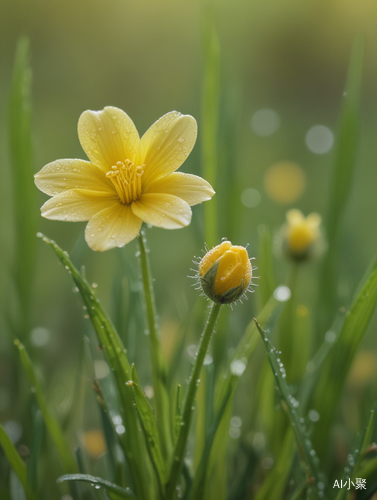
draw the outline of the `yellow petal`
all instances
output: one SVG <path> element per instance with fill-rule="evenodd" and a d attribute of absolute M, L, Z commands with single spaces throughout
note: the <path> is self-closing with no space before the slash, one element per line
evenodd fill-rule
<path fill-rule="evenodd" d="M 50 163 L 43 167 L 35 176 L 35 183 L 41 191 L 51 196 L 56 195 L 62 192 L 73 189 L 86 189 L 94 191 L 104 191 L 110 193 L 115 193 L 112 182 L 104 175 L 104 172 L 96 166 L 89 162 L 77 159 L 62 159 Z"/>
<path fill-rule="evenodd" d="M 85 190 L 70 190 L 61 193 L 48 200 L 41 208 L 41 213 L 43 217 L 50 219 L 68 221 L 87 221 L 95 214 L 112 205 L 116 202 L 116 198 L 114 194 Z"/>
<path fill-rule="evenodd" d="M 179 172 L 175 172 L 154 182 L 147 188 L 146 192 L 151 193 L 164 193 L 173 195 L 183 199 L 185 201 L 191 206 L 198 204 L 211 199 L 215 192 L 207 181 L 198 176 Z"/>
<path fill-rule="evenodd" d="M 145 222 L 154 226 L 169 229 L 177 229 L 188 225 L 191 220 L 191 210 L 187 202 L 175 196 L 168 194 L 152 193 L 142 194 L 142 197 L 137 201 L 132 203 L 131 207 L 134 214 Z"/>
<path fill-rule="evenodd" d="M 123 111 L 114 107 L 106 107 L 101 111 L 85 111 L 79 118 L 78 128 L 79 140 L 85 152 L 91 161 L 102 169 L 106 174 L 116 162 L 128 160 L 134 161 L 139 142 L 139 136 L 134 124 L 127 114 Z"/>
<path fill-rule="evenodd" d="M 174 111 L 166 114 L 153 124 L 143 136 L 140 141 L 139 148 L 136 158 L 136 165 L 146 164 L 145 172 L 142 180 L 144 188 L 148 188 L 149 184 L 173 172 L 179 168 L 185 160 L 191 151 L 195 143 L 197 135 L 197 125 L 195 119 L 191 116 Z"/>
<path fill-rule="evenodd" d="M 103 210 L 92 217 L 87 225 L 85 232 L 85 237 L 88 244 L 94 251 L 104 251 L 116 247 L 121 247 L 125 245 L 135 238 L 139 233 L 142 222 L 132 211 L 130 207 L 119 203 L 114 204 L 114 205 Z"/>

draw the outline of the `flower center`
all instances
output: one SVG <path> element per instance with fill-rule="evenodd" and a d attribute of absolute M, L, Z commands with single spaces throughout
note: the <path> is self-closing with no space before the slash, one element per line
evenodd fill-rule
<path fill-rule="evenodd" d="M 118 195 L 120 202 L 124 205 L 128 205 L 140 198 L 141 192 L 141 178 L 144 173 L 146 165 L 136 166 L 130 160 L 126 159 L 124 162 L 118 161 L 116 165 L 112 166 L 110 171 L 106 173 L 106 177 L 110 179 L 114 186 Z"/>

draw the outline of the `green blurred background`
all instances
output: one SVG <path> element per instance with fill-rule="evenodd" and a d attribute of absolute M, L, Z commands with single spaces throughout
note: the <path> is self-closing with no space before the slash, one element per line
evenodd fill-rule
<path fill-rule="evenodd" d="M 339 259 L 339 296 L 346 306 L 377 248 L 376 214 L 377 158 L 377 32 L 375 25 L 377 6 L 372 0 L 262 1 L 220 0 L 208 4 L 220 44 L 220 108 L 217 198 L 219 210 L 219 233 L 237 244 L 248 245 L 250 255 L 258 257 L 258 227 L 265 223 L 274 233 L 282 225 L 287 208 L 298 207 L 306 214 L 315 211 L 324 214 L 327 209 L 333 149 L 351 47 L 356 34 L 366 35 L 366 51 L 363 79 L 359 147 L 351 196 L 343 222 Z M 0 7 L 0 249 L 0 296 L 3 313 L 8 309 L 14 239 L 12 193 L 12 176 L 8 154 L 7 109 L 16 45 L 20 35 L 29 37 L 33 75 L 33 132 L 36 172 L 48 162 L 62 158 L 85 158 L 77 137 L 77 120 L 85 109 L 99 110 L 108 105 L 120 107 L 130 115 L 141 134 L 163 114 L 174 109 L 197 118 L 200 137 L 192 153 L 180 170 L 201 175 L 201 120 L 203 77 L 202 26 L 205 3 L 198 0 L 65 0 L 2 0 Z M 83 318 L 81 301 L 72 292 L 72 285 L 49 248 L 38 242 L 36 271 L 32 287 L 32 330 L 24 339 L 45 377 L 48 393 L 58 412 L 64 414 L 72 393 L 83 334 L 90 330 Z M 194 256 L 201 256 L 204 248 L 203 207 L 193 207 L 193 223 L 180 231 L 167 231 L 154 228 L 148 231 L 150 255 L 166 353 L 178 337 L 198 297 L 188 277 Z M 39 219 L 39 229 L 73 254 L 79 264 L 85 263 L 89 280 L 98 284 L 98 296 L 111 313 L 122 254 L 129 279 L 123 283 L 126 297 L 139 292 L 135 241 L 122 250 L 94 253 L 80 242 L 86 224 L 57 222 Z M 0 421 L 14 421 L 19 394 L 12 393 L 12 335 L 2 314 L 0 341 Z M 359 395 L 369 387 L 376 373 L 376 321 L 372 322 L 364 349 L 351 376 Z M 257 309 L 257 292 L 246 305 L 236 307 L 228 344 L 231 348 Z M 313 299 L 317 286 L 318 264 L 312 264 L 303 269 L 299 284 L 303 303 Z M 283 187 L 271 167 L 281 162 L 294 162 L 296 169 Z M 130 357 L 147 366 L 145 335 L 140 334 Z M 287 263 L 277 257 L 275 264 L 278 282 L 286 281 Z M 37 212 L 47 197 L 38 191 L 38 205 L 29 208 Z M 148 367 L 143 365 L 144 377 L 148 380 Z M 358 430 L 358 418 L 351 424 Z"/>

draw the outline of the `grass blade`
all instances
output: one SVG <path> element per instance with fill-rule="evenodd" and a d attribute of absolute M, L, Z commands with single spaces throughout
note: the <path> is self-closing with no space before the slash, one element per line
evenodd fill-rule
<path fill-rule="evenodd" d="M 31 442 L 31 449 L 30 456 L 28 461 L 27 476 L 29 486 L 31 490 L 36 494 L 38 493 L 38 465 L 40 461 L 40 454 L 42 443 L 44 426 L 43 425 L 43 416 L 41 410 L 35 407 L 34 406 L 33 417 L 32 431 Z"/>
<path fill-rule="evenodd" d="M 377 269 L 375 269 L 370 276 L 347 314 L 340 332 L 329 353 L 322 369 L 321 377 L 316 388 L 314 398 L 314 405 L 321 417 L 314 431 L 313 437 L 320 445 L 317 450 L 321 457 L 326 451 L 330 429 L 346 379 L 346 377 L 359 345 L 365 333 L 377 301 Z"/>
<path fill-rule="evenodd" d="M 128 488 L 122 488 L 119 486 L 99 477 L 94 476 L 85 474 L 70 474 L 62 476 L 57 479 L 57 483 L 67 482 L 72 481 L 78 481 L 90 483 L 90 485 L 97 489 L 99 485 L 99 487 L 103 487 L 109 494 L 113 493 L 117 495 L 117 497 L 125 499 L 134 499 L 136 498 L 133 492 Z"/>
<path fill-rule="evenodd" d="M 282 405 L 288 416 L 296 441 L 297 446 L 301 457 L 305 464 L 307 477 L 314 477 L 314 487 L 317 488 L 319 483 L 323 480 L 319 468 L 318 459 L 309 439 L 299 419 L 296 408 L 299 404 L 292 396 L 288 385 L 285 379 L 285 371 L 277 355 L 276 351 L 272 345 L 265 332 L 256 320 L 254 320 L 258 330 L 264 342 L 268 358 L 272 369 L 279 394 L 282 400 Z"/>
<path fill-rule="evenodd" d="M 141 498 L 154 499 L 156 494 L 153 478 L 153 473 L 146 448 L 144 438 L 139 431 L 138 417 L 133 405 L 133 398 L 124 382 L 132 379 L 131 366 L 128 360 L 126 351 L 120 338 L 112 323 L 106 314 L 96 296 L 94 291 L 85 278 L 81 276 L 70 260 L 68 255 L 53 241 L 39 233 L 44 242 L 52 247 L 65 268 L 71 275 L 83 299 L 93 326 L 108 362 L 113 371 L 118 393 L 121 416 L 126 428 L 126 432 L 118 436 L 131 470 L 136 494 Z"/>
<path fill-rule="evenodd" d="M 204 80 L 203 84 L 201 140 L 202 148 L 202 162 L 203 176 L 212 186 L 216 192 L 218 163 L 217 156 L 217 140 L 218 126 L 219 104 L 219 82 L 220 50 L 219 41 L 214 26 L 206 16 L 203 25 L 203 41 L 202 46 L 204 62 Z M 205 241 L 210 249 L 219 243 L 217 215 L 217 202 L 216 197 L 204 205 Z"/>
<path fill-rule="evenodd" d="M 350 60 L 342 106 L 336 148 L 336 154 L 333 169 L 332 185 L 330 195 L 330 201 L 327 218 L 326 230 L 328 241 L 328 251 L 323 262 L 320 286 L 320 311 L 322 315 L 322 324 L 326 329 L 331 321 L 331 315 L 335 305 L 337 260 L 339 255 L 338 248 L 338 241 L 341 225 L 341 220 L 351 189 L 355 162 L 359 123 L 360 94 L 363 63 L 364 45 L 364 38 L 357 38 L 354 42 Z"/>
<path fill-rule="evenodd" d="M 258 272 L 264 278 L 260 280 L 258 294 L 261 307 L 262 309 L 266 304 L 276 288 L 276 279 L 273 265 L 272 246 L 272 239 L 270 230 L 266 226 L 262 225 L 258 228 L 259 240 L 258 267 Z"/>
<path fill-rule="evenodd" d="M 22 310 L 15 327 L 20 335 L 27 329 L 30 315 L 31 284 L 33 273 L 36 246 L 35 237 L 37 226 L 37 192 L 32 181 L 34 173 L 31 133 L 31 69 L 29 63 L 29 41 L 25 38 L 21 38 L 18 43 L 13 74 L 13 78 L 9 102 L 9 137 L 11 168 L 13 179 L 13 200 L 15 219 L 15 238 L 13 271 L 17 293 L 19 306 Z"/>
<path fill-rule="evenodd" d="M 170 412 L 169 399 L 167 389 L 166 364 L 162 352 L 160 337 L 160 333 L 158 329 L 156 317 L 156 310 L 154 296 L 153 284 L 149 261 L 147 253 L 145 232 L 142 230 L 138 237 L 145 300 L 149 331 L 150 353 L 152 364 L 152 378 L 155 397 L 154 398 L 161 437 L 164 455 L 166 459 L 170 456 L 172 449 L 172 437 L 170 423 Z"/>
<path fill-rule="evenodd" d="M 356 449 L 348 455 L 348 460 L 346 468 L 347 472 L 343 474 L 342 481 L 344 483 L 352 477 L 352 481 L 354 479 L 355 473 L 358 473 L 358 470 L 363 457 L 363 453 L 368 447 L 371 443 L 372 436 L 375 424 L 375 410 L 372 410 L 369 416 L 367 424 Z M 346 497 L 347 490 L 341 489 L 335 500 L 344 500 Z"/>
<path fill-rule="evenodd" d="M 176 389 L 175 404 L 174 419 L 173 418 L 174 425 L 174 446 L 176 443 L 176 441 L 178 437 L 181 424 L 182 420 L 182 407 L 181 409 L 182 403 L 182 388 L 180 384 L 177 384 Z"/>
<path fill-rule="evenodd" d="M 126 386 L 132 390 L 140 420 L 146 441 L 149 454 L 156 473 L 161 495 L 163 497 L 166 478 L 166 471 L 164 459 L 162 453 L 159 433 L 154 413 L 152 408 L 143 391 L 140 386 L 138 377 L 134 365 L 132 367 L 132 380 L 126 382 Z"/>
<path fill-rule="evenodd" d="M 22 364 L 32 392 L 34 393 L 40 409 L 42 413 L 44 422 L 52 440 L 58 452 L 64 468 L 68 472 L 75 472 L 77 469 L 76 464 L 68 445 L 59 422 L 53 415 L 48 407 L 42 387 L 38 379 L 32 363 L 26 350 L 22 343 L 17 338 L 14 342 L 18 350 Z"/>
<path fill-rule="evenodd" d="M 28 500 L 35 500 L 29 488 L 27 480 L 27 469 L 25 464 L 18 453 L 12 442 L 5 431 L 0 423 L 0 444 L 9 463 L 16 474 L 22 485 L 27 496 Z"/>
<path fill-rule="evenodd" d="M 247 328 L 224 372 L 218 379 L 215 406 L 215 419 L 206 437 L 202 459 L 199 466 L 198 475 L 195 479 L 193 488 L 196 493 L 198 490 L 198 484 L 202 485 L 211 475 L 211 471 L 216 467 L 221 468 L 225 462 L 225 457 L 227 450 L 226 446 L 232 410 L 233 399 L 240 377 L 244 372 L 251 357 L 255 350 L 260 339 L 260 336 L 253 320 Z M 269 319 L 274 317 L 274 312 L 280 303 L 272 296 L 258 317 L 261 323 L 265 325 Z M 202 493 L 207 491 L 203 485 Z M 203 471 L 205 471 L 204 477 L 202 477 Z M 224 474 L 220 476 L 224 479 Z"/>

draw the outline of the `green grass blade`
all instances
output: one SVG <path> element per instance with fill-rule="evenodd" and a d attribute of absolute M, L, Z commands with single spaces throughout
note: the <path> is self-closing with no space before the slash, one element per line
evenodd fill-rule
<path fill-rule="evenodd" d="M 272 240 L 271 233 L 268 227 L 262 225 L 258 228 L 259 240 L 258 267 L 258 276 L 263 277 L 260 281 L 258 289 L 258 293 L 261 309 L 265 306 L 276 288 L 276 279 L 273 265 L 272 246 Z"/>
<path fill-rule="evenodd" d="M 104 488 L 110 496 L 112 492 L 117 495 L 117 497 L 124 499 L 135 499 L 136 497 L 132 491 L 128 488 L 123 488 L 106 480 L 99 477 L 94 476 L 85 474 L 70 474 L 62 476 L 57 479 L 57 483 L 61 483 L 69 481 L 74 481 L 87 482 L 92 486 L 97 489 L 98 486 Z"/>
<path fill-rule="evenodd" d="M 200 500 L 204 498 L 207 477 L 208 471 L 208 465 L 210 458 L 210 456 L 217 431 L 225 413 L 232 394 L 232 388 L 228 385 L 228 390 L 223 399 L 222 404 L 218 411 L 206 437 L 203 453 L 198 467 L 195 473 L 189 497 L 189 500 Z"/>
<path fill-rule="evenodd" d="M 34 499 L 28 485 L 27 478 L 27 469 L 25 464 L 21 458 L 12 442 L 5 431 L 0 423 L 0 445 L 2 448 L 9 463 L 16 474 L 22 485 L 27 496 L 28 500 L 34 500 Z"/>
<path fill-rule="evenodd" d="M 201 141 L 202 161 L 202 167 L 203 177 L 211 184 L 216 192 L 217 187 L 217 172 L 218 168 L 217 149 L 218 120 L 219 112 L 219 78 L 220 56 L 220 46 L 216 31 L 211 21 L 206 16 L 203 23 L 203 40 L 202 45 L 204 64 L 204 75 L 202 105 Z M 217 213 L 217 201 L 216 196 L 209 202 L 204 204 L 205 241 L 209 248 L 211 248 L 219 243 Z"/>
<path fill-rule="evenodd" d="M 42 443 L 44 426 L 43 423 L 43 416 L 41 410 L 34 408 L 33 417 L 32 429 L 31 444 L 31 449 L 29 458 L 28 463 L 27 477 L 29 486 L 31 490 L 36 494 L 38 493 L 38 465 L 40 461 L 40 454 Z"/>
<path fill-rule="evenodd" d="M 126 386 L 133 392 L 138 413 L 147 445 L 148 452 L 155 470 L 160 490 L 161 496 L 163 495 L 166 479 L 166 469 L 164 459 L 162 453 L 160 439 L 155 416 L 152 408 L 143 391 L 140 386 L 138 377 L 134 365 L 132 367 L 132 380 L 126 382 Z"/>
<path fill-rule="evenodd" d="M 66 440 L 59 422 L 53 415 L 48 407 L 42 387 L 38 379 L 32 363 L 26 350 L 22 343 L 17 338 L 14 342 L 18 350 L 23 367 L 32 392 L 34 393 L 39 407 L 42 413 L 43 419 L 47 429 L 60 457 L 65 471 L 70 472 L 75 472 L 77 468 L 75 461 Z"/>
<path fill-rule="evenodd" d="M 265 332 L 255 319 L 256 325 L 265 345 L 268 358 L 272 369 L 279 394 L 282 400 L 282 405 L 288 416 L 292 430 L 295 436 L 297 447 L 301 457 L 306 467 L 306 473 L 308 477 L 312 476 L 314 479 L 314 487 L 317 487 L 319 482 L 322 482 L 322 477 L 319 468 L 318 459 L 309 439 L 301 423 L 296 409 L 298 405 L 296 400 L 292 396 L 288 385 L 285 378 L 285 371 L 275 349 L 272 345 Z"/>
<path fill-rule="evenodd" d="M 359 440 L 357 447 L 353 452 L 348 455 L 348 461 L 345 470 L 348 471 L 343 474 L 342 481 L 345 483 L 350 477 L 353 481 L 356 473 L 358 474 L 359 467 L 361 463 L 363 457 L 363 453 L 368 447 L 371 443 L 372 436 L 375 425 L 375 410 L 372 410 L 369 416 L 367 424 L 363 434 Z M 337 495 L 336 500 L 344 500 L 346 497 L 347 490 L 341 489 Z"/>
<path fill-rule="evenodd" d="M 116 383 L 118 393 L 121 417 L 125 424 L 126 432 L 118 436 L 131 470 L 136 494 L 141 498 L 154 499 L 156 495 L 152 469 L 149 459 L 144 438 L 139 431 L 138 417 L 133 405 L 133 398 L 124 382 L 132 379 L 131 366 L 128 360 L 126 351 L 120 338 L 111 321 L 106 314 L 96 296 L 94 291 L 85 278 L 81 276 L 70 260 L 68 254 L 61 249 L 56 243 L 39 233 L 45 243 L 52 247 L 65 268 L 71 275 L 80 292 L 87 309 L 90 319 L 108 362 L 113 372 Z"/>
<path fill-rule="evenodd" d="M 333 169 L 333 174 L 326 228 L 326 232 L 328 240 L 328 250 L 323 263 L 320 287 L 320 310 L 324 327 L 328 327 L 331 321 L 331 315 L 335 305 L 336 287 L 336 275 L 338 256 L 338 241 L 341 225 L 342 216 L 351 190 L 356 153 L 359 123 L 360 93 L 363 64 L 364 44 L 364 38 L 357 38 L 354 42 L 350 60 L 342 106 L 336 146 L 336 154 Z"/>
<path fill-rule="evenodd" d="M 346 316 L 340 332 L 329 353 L 322 369 L 321 377 L 316 388 L 314 398 L 314 406 L 320 415 L 320 419 L 314 431 L 313 438 L 319 445 L 317 450 L 321 457 L 326 451 L 329 433 L 332 422 L 334 418 L 346 379 L 349 370 L 360 343 L 365 333 L 371 317 L 376 305 L 377 297 L 377 269 L 375 269 L 370 276 Z"/>
<path fill-rule="evenodd" d="M 10 471 L 9 483 L 10 489 L 10 496 L 11 500 L 27 500 L 26 494 L 18 477 L 12 468 Z"/>
<path fill-rule="evenodd" d="M 269 500 L 275 498 L 284 498 L 284 493 L 292 466 L 295 450 L 294 444 L 295 445 L 293 433 L 289 432 L 285 434 L 284 441 L 276 461 L 273 468 L 264 481 L 262 486 L 256 495 L 255 500 Z"/>
<path fill-rule="evenodd" d="M 138 236 L 140 259 L 141 264 L 144 293 L 149 332 L 150 353 L 152 364 L 152 377 L 157 418 L 159 425 L 159 431 L 161 435 L 162 447 L 163 452 L 166 460 L 171 455 L 172 449 L 172 438 L 170 422 L 170 413 L 169 398 L 167 390 L 167 373 L 166 364 L 162 352 L 160 334 L 157 323 L 153 284 L 150 265 L 147 252 L 145 231 L 143 229 Z"/>
<path fill-rule="evenodd" d="M 182 407 L 181 409 L 182 403 L 182 386 L 179 384 L 177 384 L 176 389 L 175 403 L 174 418 L 173 420 L 174 424 L 174 445 L 176 444 L 176 440 L 178 437 L 179 432 L 182 420 Z"/>
<path fill-rule="evenodd" d="M 229 361 L 225 370 L 223 377 L 227 384 L 232 384 L 238 381 L 239 377 L 243 373 L 247 366 L 247 364 L 255 350 L 260 339 L 260 336 L 253 320 L 251 321 L 247 327 L 233 355 Z M 279 303 L 273 295 L 272 295 L 258 317 L 258 320 L 264 327 L 276 311 Z"/>
<path fill-rule="evenodd" d="M 13 200 L 15 219 L 15 245 L 13 270 L 19 305 L 22 310 L 22 315 L 19 315 L 21 324 L 15 325 L 20 335 L 27 329 L 30 313 L 31 284 L 33 273 L 36 246 L 35 235 L 37 228 L 37 192 L 32 181 L 34 173 L 31 133 L 31 69 L 29 63 L 29 41 L 23 37 L 18 44 L 13 73 L 13 78 L 9 102 L 9 138 L 11 169 L 13 180 Z"/>
<path fill-rule="evenodd" d="M 227 451 L 226 442 L 227 444 L 230 421 L 232 414 L 232 409 L 233 399 L 240 377 L 244 372 L 251 357 L 255 350 L 260 339 L 259 333 L 253 320 L 248 326 L 236 349 L 235 353 L 229 361 L 222 375 L 218 378 L 215 406 L 215 419 L 206 437 L 206 441 L 203 451 L 203 456 L 199 465 L 200 469 L 193 488 L 198 492 L 198 484 L 203 485 L 210 476 L 212 470 L 216 467 L 221 468 L 225 462 L 225 456 Z M 279 303 L 276 299 L 272 296 L 258 317 L 259 321 L 265 326 L 269 319 L 273 318 Z M 203 471 L 207 472 L 204 478 L 201 475 Z M 204 486 L 201 491 L 207 491 Z"/>

